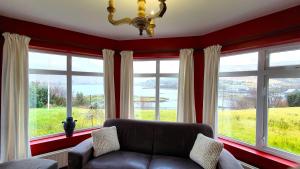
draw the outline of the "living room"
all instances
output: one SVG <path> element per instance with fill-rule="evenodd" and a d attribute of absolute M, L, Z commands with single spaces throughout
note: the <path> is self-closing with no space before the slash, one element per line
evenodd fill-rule
<path fill-rule="evenodd" d="M 189 0 L 182 2 L 171 0 L 108 0 L 72 1 L 2 0 L 0 4 L 1 84 L 1 140 L 0 169 L 21 168 L 48 168 L 52 169 L 65 168 L 75 169 L 86 168 L 108 169 L 123 168 L 127 169 L 158 168 L 178 169 L 207 168 L 260 168 L 265 169 L 298 168 L 300 161 L 300 0 L 294 0 L 255 0 L 251 1 L 227 0 L 222 2 Z"/>

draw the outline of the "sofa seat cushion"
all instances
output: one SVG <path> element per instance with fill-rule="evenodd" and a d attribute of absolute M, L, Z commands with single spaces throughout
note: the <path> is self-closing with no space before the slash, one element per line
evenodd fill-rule
<path fill-rule="evenodd" d="M 111 152 L 100 156 L 89 161 L 84 167 L 84 169 L 134 169 L 147 169 L 151 160 L 151 155 L 141 153 L 125 151 L 114 151 L 116 152 Z"/>
<path fill-rule="evenodd" d="M 156 155 L 152 156 L 152 159 L 150 164 L 149 169 L 203 169 L 201 166 L 189 159 L 177 157 L 169 156 Z"/>

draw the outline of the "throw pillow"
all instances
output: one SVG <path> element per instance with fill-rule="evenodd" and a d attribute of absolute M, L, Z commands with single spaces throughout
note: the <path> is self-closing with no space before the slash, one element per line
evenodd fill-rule
<path fill-rule="evenodd" d="M 195 162 L 202 166 L 205 169 L 216 169 L 217 163 L 221 152 L 223 148 L 223 144 L 211 138 L 207 137 L 200 133 L 199 133 L 192 149 L 190 153 L 190 158 Z"/>
<path fill-rule="evenodd" d="M 116 151 L 120 149 L 120 145 L 118 140 L 117 131 L 116 127 L 114 126 L 110 127 L 104 127 L 98 130 L 92 131 L 91 136 L 92 134 L 94 153 L 94 157 L 96 157 L 105 154 L 109 152 Z"/>

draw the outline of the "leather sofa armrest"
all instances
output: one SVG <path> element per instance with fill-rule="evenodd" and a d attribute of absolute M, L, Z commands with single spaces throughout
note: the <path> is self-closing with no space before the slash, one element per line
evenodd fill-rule
<path fill-rule="evenodd" d="M 71 169 L 82 169 L 85 164 L 87 164 L 88 161 L 93 158 L 93 150 L 92 139 L 90 138 L 82 142 L 73 148 L 68 152 L 68 168 Z"/>
<path fill-rule="evenodd" d="M 221 169 L 243 169 L 243 168 L 239 162 L 231 153 L 224 149 L 223 150 L 220 155 L 218 163 L 218 167 L 216 168 Z"/>

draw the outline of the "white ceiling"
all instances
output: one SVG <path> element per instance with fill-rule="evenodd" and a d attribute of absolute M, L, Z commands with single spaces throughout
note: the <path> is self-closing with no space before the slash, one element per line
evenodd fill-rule
<path fill-rule="evenodd" d="M 168 9 L 164 17 L 155 21 L 157 25 L 155 38 L 172 37 L 192 36 L 205 34 L 214 31 L 268 14 L 292 7 L 300 4 L 300 0 L 166 0 Z M 113 26 L 106 20 L 107 14 L 106 8 L 109 0 L 0 0 L 0 15 L 11 17 L 28 21 L 70 30 L 79 32 L 118 40 L 148 38 L 146 37 L 140 37 L 137 30 L 133 27 L 127 25 L 117 26 Z M 115 0 L 117 9 L 116 18 L 127 16 L 135 17 L 137 5 L 135 0 Z M 154 6 L 159 3 L 154 0 L 148 0 L 148 3 Z"/>

